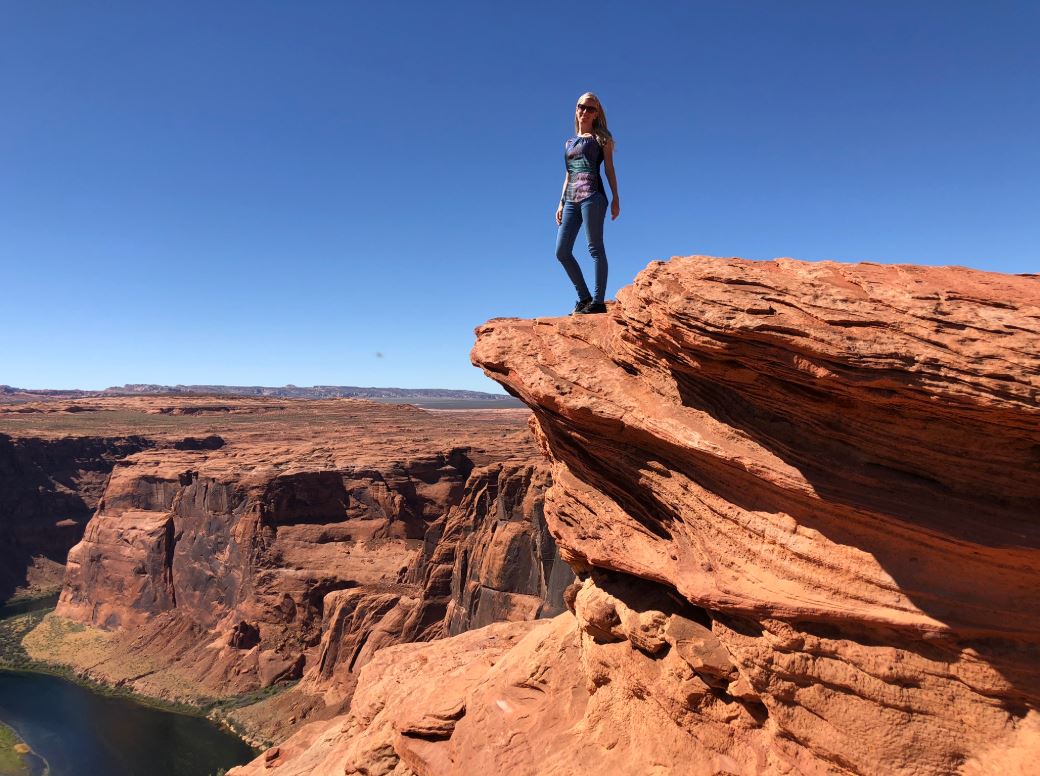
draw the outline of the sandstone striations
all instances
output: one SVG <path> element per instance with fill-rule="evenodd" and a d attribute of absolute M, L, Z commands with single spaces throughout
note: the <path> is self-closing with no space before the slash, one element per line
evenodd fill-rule
<path fill-rule="evenodd" d="M 479 329 L 473 361 L 533 409 L 536 435 L 552 466 L 544 508 L 551 533 L 580 578 L 564 595 L 570 611 L 548 622 L 501 624 L 433 644 L 399 646 L 377 653 L 362 670 L 349 714 L 308 726 L 238 774 L 464 774 L 1028 773 L 1040 757 L 1040 281 L 958 269 L 689 257 L 650 264 L 603 317 L 492 321 Z"/>
<path fill-rule="evenodd" d="M 65 583 L 56 613 L 24 640 L 33 657 L 65 663 L 101 681 L 125 685 L 148 695 L 193 703 L 249 694 L 302 678 L 293 690 L 232 713 L 256 740 L 269 740 L 309 717 L 321 718 L 342 710 L 352 694 L 355 675 L 381 646 L 441 636 L 471 623 L 554 615 L 563 611 L 562 589 L 574 578 L 559 558 L 540 509 L 548 475 L 527 428 L 528 410 L 430 412 L 411 407 L 347 400 L 271 403 L 170 398 L 122 400 L 126 421 L 148 431 L 152 445 L 117 462 L 81 542 L 69 552 Z M 114 410 L 113 400 L 96 400 L 94 424 L 114 423 L 100 414 Z"/>

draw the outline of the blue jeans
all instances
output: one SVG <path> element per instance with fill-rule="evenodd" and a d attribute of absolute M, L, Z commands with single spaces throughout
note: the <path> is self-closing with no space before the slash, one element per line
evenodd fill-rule
<path fill-rule="evenodd" d="M 608 264 L 603 241 L 603 231 L 608 201 L 604 192 L 597 192 L 579 203 L 569 202 L 564 203 L 561 223 L 559 227 L 556 248 L 556 255 L 574 286 L 580 300 L 584 301 L 592 298 L 595 303 L 602 303 L 605 297 Z M 581 270 L 573 255 L 573 246 L 582 223 L 584 223 L 589 250 L 595 264 L 595 295 L 590 294 Z"/>

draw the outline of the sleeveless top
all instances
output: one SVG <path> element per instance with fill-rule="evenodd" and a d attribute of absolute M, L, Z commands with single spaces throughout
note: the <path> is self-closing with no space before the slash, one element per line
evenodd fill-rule
<path fill-rule="evenodd" d="M 581 202 L 599 191 L 605 193 L 599 171 L 599 167 L 603 159 L 602 149 L 595 137 L 576 136 L 565 142 L 565 159 L 568 178 L 564 199 L 569 202 Z"/>

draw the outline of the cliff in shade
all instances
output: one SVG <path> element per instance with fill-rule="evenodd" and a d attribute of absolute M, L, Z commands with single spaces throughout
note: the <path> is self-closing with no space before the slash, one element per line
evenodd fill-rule
<path fill-rule="evenodd" d="M 66 438 L 13 437 L 0 432 L 0 604 L 16 593 L 30 594 L 46 592 L 60 586 L 66 554 L 81 538 L 85 525 L 100 499 L 107 479 L 117 461 L 150 445 L 148 440 L 133 435 Z"/>
<path fill-rule="evenodd" d="M 406 644 L 383 649 L 361 670 L 348 714 L 309 725 L 234 774 L 568 774 L 1034 774 L 1040 751 L 1040 277 L 990 274 L 963 269 L 688 257 L 649 265 L 604 316 L 492 321 L 478 329 L 472 360 L 534 411 L 534 430 L 552 470 L 543 512 L 560 552 L 580 577 L 565 593 L 569 611 L 550 620 L 501 623 L 428 644 Z"/>
<path fill-rule="evenodd" d="M 23 640 L 31 657 L 69 666 L 86 677 L 155 697 L 200 705 L 223 699 L 225 716 L 255 742 L 280 738 L 305 720 L 331 717 L 348 707 L 358 671 L 384 646 L 439 637 L 490 622 L 551 616 L 564 611 L 563 590 L 575 577 L 559 559 L 541 510 L 549 475 L 527 427 L 527 409 L 444 412 L 350 400 L 305 401 L 271 405 L 253 399 L 100 399 L 83 406 L 75 421 L 119 430 L 109 412 L 149 433 L 150 445 L 117 461 L 81 541 L 69 552 L 64 584 L 56 611 Z M 55 418 L 52 422 L 67 432 L 69 420 Z"/>

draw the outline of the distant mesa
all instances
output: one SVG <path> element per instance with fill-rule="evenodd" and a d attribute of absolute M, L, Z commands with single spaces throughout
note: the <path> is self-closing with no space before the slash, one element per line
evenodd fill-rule
<path fill-rule="evenodd" d="M 120 396 L 127 395 L 185 394 L 242 396 L 274 398 L 326 399 L 331 398 L 398 399 L 455 399 L 489 401 L 501 400 L 507 402 L 511 397 L 501 394 L 464 390 L 429 388 L 414 389 L 390 387 L 326 386 L 301 387 L 290 384 L 279 387 L 211 385 L 180 385 L 170 386 L 151 384 L 127 384 L 120 387 L 111 387 L 102 391 L 100 395 Z"/>
<path fill-rule="evenodd" d="M 97 391 L 89 391 L 77 389 L 31 389 L 0 385 L 0 402 L 38 401 L 48 399 L 90 398 L 104 396 L 169 395 L 187 396 L 192 395 L 206 395 L 306 399 L 353 398 L 376 400 L 417 401 L 443 400 L 501 402 L 503 406 L 519 406 L 519 402 L 504 394 L 455 389 L 340 386 L 325 385 L 308 387 L 301 387 L 290 384 L 281 387 L 263 386 L 197 385 L 126 384 Z M 69 406 L 66 411 L 77 412 L 86 410 Z"/>

